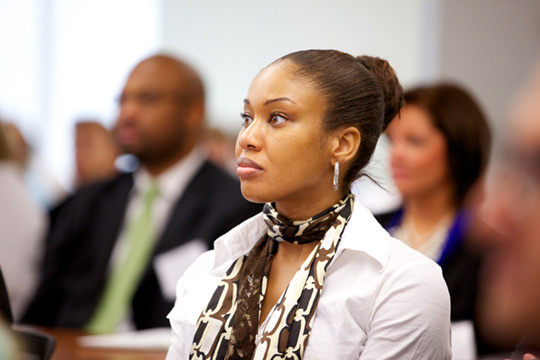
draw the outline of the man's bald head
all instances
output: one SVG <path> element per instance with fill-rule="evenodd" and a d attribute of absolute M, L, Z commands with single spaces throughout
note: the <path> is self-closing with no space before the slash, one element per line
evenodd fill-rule
<path fill-rule="evenodd" d="M 202 79 L 195 69 L 185 62 L 171 56 L 163 54 L 156 54 L 145 59 L 135 66 L 131 73 L 132 74 L 139 71 L 153 71 L 156 66 L 162 69 L 161 75 L 171 77 L 177 84 L 179 90 L 186 99 L 192 101 L 204 101 L 205 93 Z"/>
<path fill-rule="evenodd" d="M 133 69 L 128 78 L 120 98 L 120 113 L 116 128 L 117 140 L 126 152 L 134 154 L 149 171 L 157 173 L 163 171 L 189 153 L 197 143 L 204 127 L 204 89 L 202 81 L 198 73 L 185 62 L 170 56 L 161 54 L 152 56 L 142 61 Z"/>

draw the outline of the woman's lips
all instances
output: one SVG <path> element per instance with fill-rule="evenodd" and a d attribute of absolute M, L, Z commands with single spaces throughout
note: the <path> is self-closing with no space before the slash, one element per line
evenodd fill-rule
<path fill-rule="evenodd" d="M 244 157 L 240 157 L 237 162 L 238 167 L 237 168 L 237 174 L 240 178 L 244 178 L 249 177 L 255 175 L 263 170 L 263 168 L 255 162 L 249 159 Z"/>

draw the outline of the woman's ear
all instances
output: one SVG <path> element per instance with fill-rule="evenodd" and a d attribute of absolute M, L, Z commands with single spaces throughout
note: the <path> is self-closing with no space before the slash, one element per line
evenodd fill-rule
<path fill-rule="evenodd" d="M 358 150 L 361 142 L 361 135 L 358 129 L 354 127 L 349 127 L 338 130 L 334 135 L 333 147 L 332 149 L 333 157 L 332 161 L 334 162 L 337 161 L 343 164 L 352 161 Z M 330 164 L 333 166 L 334 164 Z"/>

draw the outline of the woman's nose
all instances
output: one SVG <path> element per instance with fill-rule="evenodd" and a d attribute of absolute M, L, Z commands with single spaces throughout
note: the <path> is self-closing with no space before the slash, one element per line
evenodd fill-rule
<path fill-rule="evenodd" d="M 242 149 L 260 151 L 262 143 L 263 131 L 262 127 L 263 121 L 253 120 L 250 124 L 242 128 L 238 136 L 238 144 Z"/>

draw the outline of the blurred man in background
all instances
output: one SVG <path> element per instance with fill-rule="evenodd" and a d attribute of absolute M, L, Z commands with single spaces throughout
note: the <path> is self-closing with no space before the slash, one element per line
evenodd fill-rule
<path fill-rule="evenodd" d="M 216 238 L 248 217 L 260 211 L 261 206 L 247 202 L 241 195 L 239 182 L 221 169 L 207 161 L 197 146 L 204 127 L 204 89 L 201 79 L 194 69 L 182 61 L 169 56 L 157 55 L 144 60 L 133 69 L 120 96 L 120 112 L 115 127 L 116 138 L 124 152 L 136 155 L 141 165 L 134 174 L 124 174 L 80 189 L 52 212 L 40 286 L 24 318 L 24 322 L 49 326 L 75 327 L 98 333 L 112 332 L 124 329 L 169 326 L 166 316 L 174 302 L 176 281 L 186 267 L 201 253 L 211 247 Z"/>
<path fill-rule="evenodd" d="M 76 171 L 75 186 L 79 187 L 114 176 L 118 172 L 114 162 L 121 153 L 121 149 L 111 133 L 101 124 L 94 120 L 81 120 L 76 123 L 75 128 L 75 157 Z"/>

